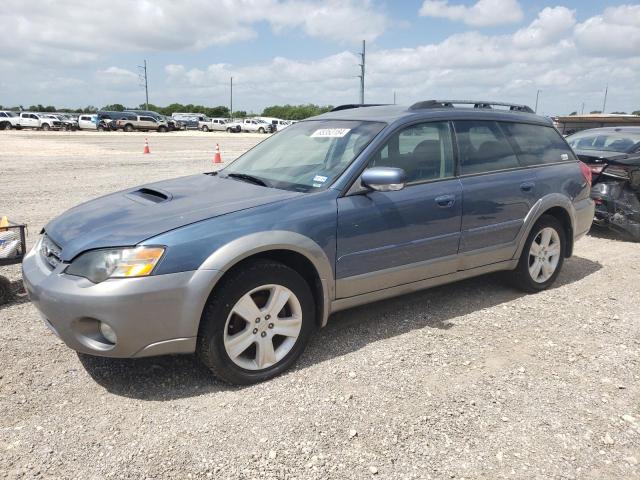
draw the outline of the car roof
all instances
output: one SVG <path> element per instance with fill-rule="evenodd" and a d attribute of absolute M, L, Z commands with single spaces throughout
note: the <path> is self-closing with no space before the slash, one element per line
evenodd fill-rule
<path fill-rule="evenodd" d="M 389 124 L 406 120 L 488 120 L 532 123 L 544 125 L 553 125 L 550 119 L 541 116 L 526 112 L 487 108 L 445 107 L 415 108 L 397 105 L 377 105 L 375 106 L 359 107 L 336 110 L 313 117 L 306 120 L 344 120 L 367 121 L 381 121 Z"/>

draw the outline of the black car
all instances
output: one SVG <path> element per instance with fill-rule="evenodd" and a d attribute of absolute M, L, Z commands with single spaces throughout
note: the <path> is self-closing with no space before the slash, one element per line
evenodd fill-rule
<path fill-rule="evenodd" d="M 581 131 L 567 138 L 568 142 L 580 159 L 590 167 L 593 177 L 593 183 L 591 195 L 596 204 L 594 225 L 611 228 L 640 242 L 640 127 L 607 127 Z"/>

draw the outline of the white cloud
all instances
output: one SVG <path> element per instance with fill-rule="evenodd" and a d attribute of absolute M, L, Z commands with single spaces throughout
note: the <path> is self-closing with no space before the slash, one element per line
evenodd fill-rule
<path fill-rule="evenodd" d="M 516 23 L 521 21 L 523 17 L 523 12 L 517 0 L 479 0 L 471 6 L 461 5 L 450 5 L 448 0 L 424 0 L 419 12 L 420 16 L 440 18 L 445 18 L 454 21 L 461 21 L 468 25 L 476 27 L 484 27 Z"/>
<path fill-rule="evenodd" d="M 607 8 L 602 14 L 590 18 L 575 26 L 575 40 L 578 45 L 590 54 L 602 56 L 620 56 L 637 57 L 640 53 L 640 5 L 623 5 Z"/>
<path fill-rule="evenodd" d="M 562 7 L 546 7 L 540 12 L 535 20 L 527 27 L 517 31 L 514 36 L 514 43 L 520 47 L 532 47 L 546 45 L 556 41 L 572 29 L 575 23 L 575 11 Z"/>
<path fill-rule="evenodd" d="M 388 19 L 368 0 L 215 0 L 192 0 L 188 3 L 174 0 L 111 0 L 98 10 L 95 3 L 75 0 L 28 2 L 21 0 L 1 0 L 0 5 L 0 23 L 3 27 L 3 46 L 0 50 L 0 57 L 20 58 L 24 61 L 43 64 L 64 62 L 77 65 L 96 60 L 100 54 L 139 51 L 169 51 L 198 50 L 214 45 L 226 45 L 250 40 L 256 36 L 255 25 L 265 21 L 276 32 L 288 29 L 300 29 L 310 36 L 342 42 L 351 42 L 363 39 L 373 40 L 381 35 L 388 25 Z"/>

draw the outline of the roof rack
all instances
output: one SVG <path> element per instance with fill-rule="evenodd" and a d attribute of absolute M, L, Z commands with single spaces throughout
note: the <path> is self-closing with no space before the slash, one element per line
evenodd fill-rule
<path fill-rule="evenodd" d="M 473 108 L 482 109 L 491 109 L 495 106 L 509 107 L 510 111 L 529 113 L 535 113 L 529 106 L 525 105 L 509 103 L 488 101 L 468 100 L 428 100 L 415 103 L 408 109 L 415 110 L 433 108 L 454 108 L 454 105 L 473 105 Z"/>
<path fill-rule="evenodd" d="M 358 108 L 366 107 L 379 106 L 390 105 L 388 104 L 343 104 L 345 105 L 340 105 L 335 107 L 330 111 L 333 112 L 343 110 Z"/>

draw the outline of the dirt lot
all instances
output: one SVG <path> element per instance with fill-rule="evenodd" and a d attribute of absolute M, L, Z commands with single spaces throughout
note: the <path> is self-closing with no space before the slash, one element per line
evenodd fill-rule
<path fill-rule="evenodd" d="M 580 241 L 553 289 L 529 297 L 507 287 L 499 276 L 488 276 L 339 313 L 316 336 L 294 371 L 267 383 L 246 388 L 233 388 L 216 382 L 193 357 L 165 357 L 131 361 L 81 359 L 44 328 L 35 309 L 24 298 L 0 308 L 0 477 L 13 478 L 375 478 L 502 478 L 623 479 L 640 478 L 640 247 L 607 235 L 591 235 Z M 263 138 L 258 135 L 148 134 L 152 155 L 142 155 L 144 134 L 0 132 L 0 213 L 28 222 L 31 243 L 47 220 L 83 200 L 132 185 L 209 169 L 216 142 L 220 143 L 223 159 L 228 161 Z M 19 270 L 4 268 L 2 273 L 18 281 Z"/>

